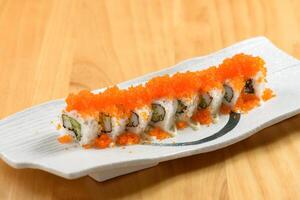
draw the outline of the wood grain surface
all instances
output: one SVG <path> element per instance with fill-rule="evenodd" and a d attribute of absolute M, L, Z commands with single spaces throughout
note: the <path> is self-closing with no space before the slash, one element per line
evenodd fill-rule
<path fill-rule="evenodd" d="M 213 52 L 236 42 L 256 35 L 265 35 L 281 48 L 296 57 L 300 58 L 300 2 L 295 0 L 251 0 L 247 1 L 237 0 L 207 0 L 203 1 L 181 0 L 118 0 L 0 0 L 0 117 L 2 118 L 17 111 L 48 100 L 64 97 L 69 93 L 83 89 L 95 89 L 118 83 L 154 71 L 171 66 L 184 59 Z M 71 181 L 37 170 L 27 169 L 15 170 L 0 160 L 0 199 L 112 199 L 296 199 L 300 199 L 300 115 L 264 130 L 244 141 L 218 151 L 161 163 L 155 167 L 100 183 L 86 177 Z"/>

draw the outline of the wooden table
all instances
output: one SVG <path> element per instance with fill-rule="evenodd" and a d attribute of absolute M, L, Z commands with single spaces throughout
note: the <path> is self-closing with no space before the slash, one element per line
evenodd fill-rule
<path fill-rule="evenodd" d="M 256 0 L 251 1 L 227 0 L 201 1 L 167 0 L 163 1 L 141 0 L 132 1 L 102 0 L 13 0 L 9 1 L 1 0 L 0 5 L 0 114 L 1 118 L 20 110 L 48 100 L 64 97 L 69 93 L 83 89 L 95 89 L 118 83 L 154 71 L 168 67 L 184 59 L 213 52 L 243 39 L 259 35 L 265 35 L 281 48 L 291 54 L 300 57 L 300 1 L 264 1 Z M 260 132 L 246 140 L 221 150 L 162 163 L 155 167 L 101 183 L 96 182 L 87 176 L 76 180 L 66 180 L 42 171 L 29 169 L 15 170 L 0 160 L 0 199 L 155 199 L 296 199 L 300 197 L 300 116 L 296 116 Z"/>

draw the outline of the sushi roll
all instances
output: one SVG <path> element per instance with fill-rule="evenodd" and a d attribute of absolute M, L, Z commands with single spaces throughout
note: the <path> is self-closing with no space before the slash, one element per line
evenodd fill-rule
<path fill-rule="evenodd" d="M 206 109 L 208 111 L 212 118 L 212 122 L 215 123 L 218 121 L 218 116 L 219 110 L 222 104 L 224 94 L 224 90 L 219 88 L 215 88 L 210 91 L 202 94 L 201 93 L 198 106 L 198 110 L 202 110 Z"/>
<path fill-rule="evenodd" d="M 184 97 L 177 100 L 177 103 L 176 118 L 179 121 L 189 121 L 192 116 L 197 108 L 197 107 L 199 100 L 199 96 L 196 94 L 195 94 L 190 97 Z"/>
<path fill-rule="evenodd" d="M 185 122 L 187 125 L 196 130 L 200 128 L 199 123 L 192 121 L 191 118 L 196 111 L 199 103 L 199 96 L 196 92 L 196 94 L 194 94 L 189 97 L 184 97 L 177 99 L 177 104 L 176 117 L 176 121 L 179 122 Z"/>
<path fill-rule="evenodd" d="M 264 62 L 261 58 L 243 54 L 238 54 L 230 58 L 226 59 L 218 66 L 213 66 L 204 70 L 194 71 L 178 72 L 172 75 L 165 75 L 152 78 L 146 83 L 124 89 L 115 86 L 107 89 L 100 93 L 96 94 L 86 90 L 82 90 L 77 94 L 70 94 L 66 100 L 67 106 L 61 117 L 64 128 L 82 145 L 92 146 L 98 148 L 106 148 L 114 144 L 121 145 L 139 144 L 141 140 L 153 139 L 154 137 L 159 140 L 164 139 L 177 134 L 177 128 L 182 129 L 189 126 L 196 130 L 200 125 L 209 125 L 217 122 L 219 113 L 226 114 L 233 112 L 245 113 L 260 105 L 261 100 L 266 101 L 274 96 L 271 89 L 265 89 L 266 77 L 266 70 Z M 73 140 L 69 133 L 65 138 L 61 138 L 60 142 L 65 143 Z"/>
<path fill-rule="evenodd" d="M 230 108 L 230 110 L 237 112 L 246 112 L 252 109 L 257 106 L 259 106 L 264 89 L 265 84 L 266 70 L 264 61 L 261 58 L 243 54 L 237 54 L 231 58 L 225 59 L 222 64 L 218 68 L 218 78 L 223 84 L 225 93 L 223 101 L 224 105 Z"/>
<path fill-rule="evenodd" d="M 176 99 L 161 99 L 159 100 L 155 100 L 152 104 L 152 111 L 151 124 L 156 127 L 158 127 L 172 135 L 176 135 L 177 132 L 175 124 L 175 119 L 178 103 Z"/>
<path fill-rule="evenodd" d="M 99 116 L 99 123 L 101 126 L 101 133 L 107 134 L 108 135 L 114 140 L 122 133 L 125 131 L 126 126 L 127 122 L 127 118 L 126 117 L 114 116 L 104 113 L 100 113 Z"/>
<path fill-rule="evenodd" d="M 244 88 L 244 92 L 248 94 L 253 94 L 259 98 L 261 98 L 262 95 L 264 91 L 266 80 L 265 82 L 265 77 L 263 73 L 264 72 L 259 71 L 256 75 L 246 80 Z"/>
<path fill-rule="evenodd" d="M 227 106 L 232 110 L 234 110 L 236 104 L 238 99 L 239 99 L 240 95 L 243 90 L 245 83 L 241 78 L 238 78 L 234 79 L 227 79 L 223 85 L 224 89 L 224 94 L 223 103 Z"/>
<path fill-rule="evenodd" d="M 218 117 L 219 110 L 221 106 L 224 94 L 224 90 L 222 89 L 216 89 L 218 88 L 211 90 L 209 93 L 209 94 L 212 98 L 211 104 L 210 104 L 209 108 L 211 113 L 216 120 Z"/>
<path fill-rule="evenodd" d="M 126 127 L 127 131 L 138 134 L 142 134 L 145 130 L 149 123 L 151 119 L 152 113 L 151 107 L 147 105 L 144 106 L 144 107 L 136 109 L 133 111 L 132 111 L 127 123 Z"/>
<path fill-rule="evenodd" d="M 85 145 L 89 144 L 96 138 L 97 138 L 100 128 L 100 127 L 97 121 L 92 117 L 83 117 L 75 111 L 68 112 L 64 111 L 61 116 L 62 123 L 64 128 L 68 130 L 81 145 Z"/>

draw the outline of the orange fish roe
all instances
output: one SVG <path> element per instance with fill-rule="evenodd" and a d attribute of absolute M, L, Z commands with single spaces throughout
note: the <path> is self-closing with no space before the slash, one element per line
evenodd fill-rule
<path fill-rule="evenodd" d="M 169 75 L 166 75 L 162 76 L 156 77 L 150 80 L 146 83 L 146 87 L 149 91 L 151 96 L 152 101 L 153 99 L 166 98 L 172 98 L 174 95 L 174 91 L 170 84 L 172 83 L 171 78 Z"/>
<path fill-rule="evenodd" d="M 159 140 L 162 140 L 170 137 L 170 134 L 164 131 L 157 127 L 156 127 L 152 129 L 151 129 L 148 134 L 149 135 L 154 137 Z"/>
<path fill-rule="evenodd" d="M 271 89 L 270 88 L 266 88 L 263 93 L 262 98 L 265 102 L 266 101 L 274 97 L 275 97 L 275 95 Z"/>
<path fill-rule="evenodd" d="M 199 122 L 199 123 L 204 125 L 208 125 L 212 123 L 212 119 L 210 111 L 207 109 L 200 109 L 202 110 L 198 110 L 193 116 L 192 119 L 195 121 Z"/>
<path fill-rule="evenodd" d="M 129 145 L 136 144 L 140 143 L 140 136 L 134 133 L 129 132 L 125 132 L 127 133 L 124 133 L 119 136 L 118 137 L 116 143 L 119 145 Z"/>
<path fill-rule="evenodd" d="M 217 72 L 218 72 L 216 67 L 210 67 L 210 68 L 200 71 L 195 74 L 197 77 L 197 81 L 200 82 L 200 91 L 205 93 L 210 91 L 212 89 L 217 88 L 215 89 L 219 89 L 223 88 L 222 84 L 217 78 Z"/>
<path fill-rule="evenodd" d="M 176 125 L 177 129 L 183 129 L 187 127 L 187 122 L 183 121 L 180 121 L 176 122 Z"/>
<path fill-rule="evenodd" d="M 101 112 L 107 113 L 118 116 L 123 115 L 129 115 L 130 111 L 136 108 L 151 104 L 153 100 L 161 98 L 177 98 L 189 96 L 200 91 L 208 91 L 213 88 L 221 88 L 222 85 L 216 78 L 217 67 L 211 67 L 211 68 L 198 72 L 191 72 L 177 73 L 172 76 L 167 75 L 154 78 L 147 82 L 145 86 L 140 85 L 135 87 L 130 87 L 126 90 L 122 90 L 115 86 L 110 88 L 99 94 L 94 94 L 86 90 L 82 90 L 77 94 L 71 94 L 67 97 L 66 102 L 67 104 L 66 111 L 77 110 L 80 114 L 85 115 L 97 116 Z"/>
<path fill-rule="evenodd" d="M 97 148 L 101 148 L 101 149 L 109 147 L 110 143 L 111 145 L 112 139 L 106 134 L 102 134 L 97 138 L 96 138 L 94 142 L 94 146 Z"/>
<path fill-rule="evenodd" d="M 58 140 L 60 143 L 65 144 L 71 143 L 73 141 L 73 137 L 71 135 L 67 134 L 64 135 L 59 137 Z"/>
<path fill-rule="evenodd" d="M 234 110 L 236 111 L 243 112 L 247 112 L 256 107 L 259 105 L 260 100 L 256 95 L 252 94 L 247 94 L 243 92 L 239 97 L 235 106 Z"/>
<path fill-rule="evenodd" d="M 231 79 L 235 77 L 240 77 L 246 80 L 250 78 L 255 76 L 260 70 L 265 78 L 266 74 L 266 69 L 264 65 L 266 63 L 259 57 L 254 57 L 249 55 L 241 54 L 243 53 L 235 55 L 231 58 L 225 59 L 222 64 L 218 67 L 218 78 L 223 82 L 227 79 Z"/>
<path fill-rule="evenodd" d="M 86 144 L 81 146 L 85 149 L 90 149 L 94 146 L 91 144 Z"/>
<path fill-rule="evenodd" d="M 238 92 L 242 91 L 245 85 L 245 81 L 240 77 L 235 77 L 229 80 L 231 81 L 229 81 L 232 85 L 234 90 L 237 92 Z"/>
<path fill-rule="evenodd" d="M 220 109 L 220 113 L 224 115 L 228 114 L 232 111 L 231 110 L 230 106 L 223 104 L 222 104 Z"/>
<path fill-rule="evenodd" d="M 214 88 L 222 88 L 225 80 L 229 80 L 235 90 L 241 91 L 245 84 L 245 80 L 254 77 L 258 72 L 262 72 L 262 78 L 264 79 L 266 74 L 266 70 L 264 61 L 261 58 L 243 54 L 237 54 L 231 58 L 225 59 L 222 64 L 217 67 L 211 67 L 202 71 L 190 72 L 190 71 L 177 73 L 171 76 L 167 75 L 156 77 L 150 80 L 144 85 L 140 85 L 126 89 L 120 89 L 116 86 L 107 89 L 103 92 L 99 94 L 94 94 L 85 90 L 81 91 L 77 94 L 71 94 L 67 97 L 66 102 L 67 104 L 66 111 L 70 111 L 75 110 L 84 116 L 88 115 L 96 117 L 102 112 L 116 116 L 129 116 L 131 111 L 142 106 L 149 105 L 155 100 L 162 98 L 175 98 L 187 97 L 199 92 L 207 92 Z M 247 106 L 250 106 L 247 100 Z"/>

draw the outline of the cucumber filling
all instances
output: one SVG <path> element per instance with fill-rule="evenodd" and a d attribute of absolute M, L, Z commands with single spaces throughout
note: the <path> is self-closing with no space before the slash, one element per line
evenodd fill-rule
<path fill-rule="evenodd" d="M 62 119 L 64 128 L 66 128 L 74 133 L 77 140 L 80 141 L 82 136 L 81 133 L 81 126 L 79 122 L 73 118 L 65 114 L 62 114 Z"/>
<path fill-rule="evenodd" d="M 163 121 L 165 117 L 166 112 L 164 107 L 159 104 L 152 104 L 152 109 L 153 111 L 151 120 L 152 122 L 156 122 Z"/>

